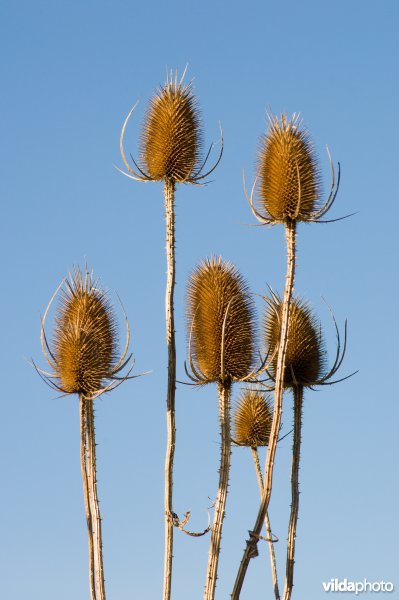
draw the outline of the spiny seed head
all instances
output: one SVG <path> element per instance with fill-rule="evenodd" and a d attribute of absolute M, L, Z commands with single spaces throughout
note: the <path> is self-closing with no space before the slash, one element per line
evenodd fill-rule
<path fill-rule="evenodd" d="M 291 387 L 295 385 L 310 386 L 316 384 L 322 375 L 325 367 L 326 355 L 320 324 L 316 320 L 309 305 L 298 298 L 292 298 L 290 309 L 289 327 L 285 366 L 284 387 Z M 270 355 L 275 352 L 270 371 L 274 377 L 276 373 L 277 361 L 277 348 L 279 343 L 282 312 L 282 301 L 275 293 L 272 298 L 266 298 L 267 305 L 264 323 L 265 341 Z"/>
<path fill-rule="evenodd" d="M 258 156 L 258 202 L 260 209 L 269 220 L 276 222 L 285 222 L 289 220 L 306 221 L 319 206 L 321 191 L 321 184 L 319 164 L 309 132 L 306 128 L 302 127 L 302 122 L 295 113 L 289 121 L 286 115 L 282 114 L 280 120 L 273 116 L 269 117 L 269 130 L 261 140 Z"/>
<path fill-rule="evenodd" d="M 233 265 L 218 258 L 213 257 L 202 262 L 193 272 L 188 282 L 187 325 L 190 338 L 191 354 L 199 370 L 208 382 L 220 381 L 224 375 L 225 380 L 241 380 L 250 373 L 254 358 L 254 346 L 256 333 L 254 307 L 246 284 L 242 276 Z M 223 346 L 224 348 L 224 370 L 221 365 Z"/>
<path fill-rule="evenodd" d="M 234 441 L 241 445 L 252 447 L 268 446 L 273 417 L 272 405 L 270 399 L 263 393 L 254 389 L 246 389 L 241 392 L 235 409 L 233 418 L 235 427 Z"/>
<path fill-rule="evenodd" d="M 66 393 L 76 393 L 88 396 L 103 388 L 103 381 L 110 376 L 115 361 L 117 345 L 117 329 L 107 294 L 93 284 L 92 278 L 87 275 L 84 281 L 80 269 L 75 269 L 62 293 L 61 300 L 57 310 L 55 328 L 53 336 L 54 347 L 52 352 L 54 357 L 55 369 L 55 374 L 59 381 L 59 386 Z"/>
<path fill-rule="evenodd" d="M 190 181 L 190 179 L 198 170 L 202 145 L 202 133 L 199 112 L 196 99 L 193 94 L 191 84 L 186 85 L 171 78 L 152 98 L 146 117 L 141 138 L 141 155 L 148 175 L 154 180 L 161 180 L 170 179 L 176 182 Z"/>

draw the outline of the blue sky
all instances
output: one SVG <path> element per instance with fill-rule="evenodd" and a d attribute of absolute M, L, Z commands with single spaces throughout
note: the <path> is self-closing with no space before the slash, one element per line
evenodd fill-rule
<path fill-rule="evenodd" d="M 265 130 L 266 109 L 301 113 L 319 152 L 326 190 L 330 184 L 325 144 L 342 166 L 342 184 L 331 218 L 357 212 L 354 217 L 331 225 L 299 225 L 296 291 L 311 302 L 324 325 L 330 358 L 334 352 L 334 330 L 322 296 L 329 301 L 340 324 L 349 319 L 349 344 L 342 375 L 358 369 L 360 373 L 342 384 L 308 394 L 305 400 L 300 505 L 294 599 L 318 600 L 323 597 L 322 582 L 337 578 L 393 581 L 398 589 L 399 481 L 397 468 L 399 407 L 394 380 L 398 362 L 397 208 L 398 4 L 392 0 L 317 2 L 201 2 L 30 2 L 17 0 L 1 5 L 1 179 L 2 216 L 0 221 L 3 294 L 1 317 L 3 382 L 0 446 L 2 486 L 1 498 L 0 597 L 6 600 L 83 600 L 88 597 L 87 548 L 79 458 L 79 417 L 76 397 L 56 399 L 26 362 L 31 356 L 40 362 L 40 315 L 67 269 L 86 260 L 116 299 L 117 289 L 131 320 L 137 372 L 152 370 L 152 374 L 125 384 L 97 402 L 98 480 L 104 523 L 105 572 L 110 599 L 159 599 L 162 585 L 166 359 L 164 315 L 165 255 L 162 185 L 132 183 L 112 166 L 122 166 L 118 145 L 121 124 L 136 99 L 142 99 L 126 134 L 126 147 L 137 155 L 137 143 L 145 107 L 155 88 L 164 82 L 167 67 L 183 70 L 187 62 L 201 109 L 206 142 L 217 141 L 219 119 L 225 134 L 225 154 L 209 186 L 177 188 L 177 267 L 176 314 L 178 377 L 183 380 L 186 354 L 184 303 L 187 276 L 199 260 L 215 252 L 238 265 L 254 293 L 263 294 L 268 284 L 281 291 L 284 281 L 285 257 L 283 228 L 256 228 L 242 192 L 242 169 L 252 179 L 259 137 Z M 209 497 L 216 495 L 219 445 L 216 392 L 212 385 L 199 391 L 180 385 L 177 391 L 177 440 L 175 478 L 175 511 L 192 510 L 191 528 L 204 528 Z M 248 531 L 254 524 L 258 503 L 257 483 L 249 451 L 233 450 L 230 492 L 222 544 L 218 598 L 229 597 Z M 201 598 L 209 538 L 193 539 L 176 533 L 173 597 L 177 600 Z M 290 438 L 279 447 L 270 519 L 280 542 L 276 545 L 281 577 L 284 572 L 285 539 L 289 510 Z M 241 599 L 256 600 L 272 594 L 266 545 L 250 568 Z M 283 431 L 291 429 L 290 396 L 286 397 Z M 260 316 L 263 301 L 256 299 Z"/>

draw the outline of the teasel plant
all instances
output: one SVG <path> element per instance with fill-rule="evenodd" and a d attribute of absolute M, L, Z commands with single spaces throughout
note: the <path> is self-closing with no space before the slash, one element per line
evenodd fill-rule
<path fill-rule="evenodd" d="M 347 324 L 345 320 L 344 339 L 342 345 L 338 326 L 332 313 L 336 335 L 337 345 L 335 358 L 332 366 L 328 371 L 326 350 L 321 325 L 315 317 L 309 304 L 294 295 L 292 301 L 289 319 L 289 336 L 285 356 L 284 389 L 292 390 L 294 402 L 294 419 L 293 442 L 291 474 L 291 509 L 288 529 L 285 582 L 283 600 L 290 600 L 293 588 L 295 553 L 295 545 L 299 504 L 299 473 L 302 421 L 304 390 L 327 385 L 332 385 L 351 377 L 354 373 L 339 379 L 333 380 L 343 361 L 346 352 L 347 336 Z M 272 292 L 270 297 L 266 297 L 266 310 L 264 324 L 265 340 L 267 348 L 273 352 L 278 346 L 280 342 L 281 317 L 283 310 L 283 303 L 278 294 Z M 277 361 L 272 359 L 270 368 L 266 371 L 273 383 L 276 379 Z"/>
<path fill-rule="evenodd" d="M 43 370 L 33 363 L 39 375 L 52 389 L 64 395 L 76 394 L 79 398 L 80 412 L 80 451 L 89 551 L 89 579 L 91 600 L 106 600 L 103 560 L 102 528 L 97 489 L 97 482 L 94 401 L 104 393 L 109 393 L 126 380 L 132 378 L 132 354 L 128 354 L 130 339 L 130 330 L 127 316 L 121 304 L 125 316 L 126 342 L 121 356 L 117 359 L 118 335 L 118 327 L 108 293 L 101 288 L 99 283 L 87 269 L 84 276 L 79 268 L 75 268 L 68 278 L 63 279 L 49 302 L 41 322 L 41 349 L 52 372 Z M 59 300 L 56 312 L 52 343 L 49 343 L 45 330 L 46 319 L 50 308 L 58 295 Z M 122 375 L 124 369 L 128 370 Z"/>
<path fill-rule="evenodd" d="M 309 132 L 295 112 L 290 119 L 283 113 L 280 118 L 268 114 L 269 127 L 267 132 L 261 139 L 258 154 L 257 172 L 250 194 L 247 193 L 244 176 L 244 190 L 253 214 L 262 226 L 282 223 L 285 227 L 287 255 L 287 265 L 281 322 L 280 339 L 277 351 L 277 361 L 275 383 L 273 420 L 265 466 L 264 490 L 256 521 L 246 545 L 236 578 L 232 594 L 232 600 L 238 600 L 250 560 L 257 555 L 257 544 L 272 492 L 273 472 L 279 431 L 281 425 L 285 360 L 289 331 L 289 315 L 295 276 L 296 256 L 296 231 L 298 222 L 326 222 L 323 218 L 335 202 L 340 180 L 340 166 L 338 162 L 338 177 L 336 178 L 332 160 L 327 147 L 332 176 L 330 191 L 326 201 L 322 201 L 321 173 L 318 158 Z M 254 203 L 255 191 L 257 195 L 257 207 Z"/>
<path fill-rule="evenodd" d="M 263 372 L 267 365 L 267 356 L 263 361 L 260 357 L 257 365 L 255 351 L 257 334 L 254 304 L 243 277 L 232 264 L 215 257 L 203 261 L 192 273 L 188 283 L 187 303 L 188 353 L 189 368 L 185 365 L 187 375 L 192 385 L 201 386 L 210 383 L 217 383 L 221 440 L 221 454 L 218 489 L 215 505 L 204 594 L 204 600 L 213 600 L 215 595 L 222 530 L 227 497 L 231 452 L 231 416 L 230 411 L 232 383 L 239 381 L 253 381 Z"/>
<path fill-rule="evenodd" d="M 261 497 L 262 497 L 264 484 L 258 451 L 258 447 L 268 447 L 273 417 L 272 403 L 267 394 L 262 390 L 250 387 L 242 390 L 236 404 L 233 416 L 234 426 L 234 435 L 233 442 L 237 445 L 251 448 L 251 451 L 254 463 Z M 271 566 L 272 581 L 276 600 L 280 600 L 280 596 L 275 552 L 274 545 L 278 539 L 272 533 L 268 511 L 266 511 L 265 518 L 266 538 L 260 537 L 268 542 Z"/>
<path fill-rule="evenodd" d="M 140 151 L 141 161 L 136 162 L 131 155 L 131 163 L 127 160 L 124 148 L 124 138 L 127 125 L 137 105 L 137 102 L 127 116 L 122 128 L 120 138 L 120 152 L 127 172 L 121 171 L 126 176 L 136 181 L 163 181 L 166 227 L 167 280 L 166 285 L 166 332 L 168 356 L 167 413 L 167 445 L 165 463 L 165 538 L 164 583 L 163 600 L 169 600 L 171 595 L 173 548 L 173 526 L 181 528 L 182 524 L 173 509 L 173 469 L 176 438 L 175 413 L 176 365 L 176 354 L 174 316 L 174 296 L 176 263 L 175 256 L 175 194 L 176 184 L 203 185 L 218 165 L 223 155 L 223 136 L 221 128 L 220 151 L 215 164 L 207 170 L 206 166 L 212 150 L 213 143 L 204 157 L 203 148 L 203 132 L 197 100 L 193 92 L 192 83 L 184 84 L 185 70 L 181 78 L 171 72 L 163 86 L 154 94 L 147 111 L 141 135 Z"/>

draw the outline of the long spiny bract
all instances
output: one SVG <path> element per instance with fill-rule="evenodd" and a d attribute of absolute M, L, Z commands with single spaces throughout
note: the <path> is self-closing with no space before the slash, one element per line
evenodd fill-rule
<path fill-rule="evenodd" d="M 258 154 L 258 205 L 263 216 L 272 222 L 285 222 L 289 220 L 305 221 L 311 218 L 315 211 L 320 208 L 321 182 L 319 164 L 309 132 L 306 128 L 302 127 L 302 122 L 295 113 L 289 121 L 284 113 L 280 120 L 274 116 L 269 117 L 269 131 L 262 137 Z"/>
<path fill-rule="evenodd" d="M 289 335 L 286 353 L 284 381 L 284 387 L 291 387 L 295 385 L 310 386 L 317 383 L 324 373 L 326 364 L 326 352 L 320 326 L 313 314 L 309 305 L 298 298 L 292 298 L 289 322 Z M 277 294 L 273 294 L 272 298 L 266 298 L 267 305 L 264 323 L 265 340 L 268 351 L 272 354 L 279 343 L 280 335 L 280 326 L 282 310 L 282 302 Z M 275 377 L 276 359 L 273 359 L 270 371 Z"/>
<path fill-rule="evenodd" d="M 84 281 L 80 270 L 76 269 L 67 287 L 63 292 L 61 302 L 58 308 L 54 333 L 54 342 L 55 374 L 59 382 L 59 386 L 67 393 L 76 393 L 88 396 L 95 393 L 102 388 L 105 380 L 111 375 L 112 369 L 116 361 L 117 339 L 117 327 L 107 294 L 95 286 L 91 278 Z"/>
<path fill-rule="evenodd" d="M 184 85 L 175 81 L 168 81 L 153 97 L 147 112 L 141 137 L 141 154 L 142 160 L 145 165 L 144 169 L 152 180 L 163 180 L 170 179 L 176 182 L 187 182 L 200 168 L 202 141 L 202 133 L 200 117 L 197 103 L 190 84 Z"/>
<path fill-rule="evenodd" d="M 251 447 L 268 446 L 272 422 L 273 412 L 270 399 L 263 393 L 258 390 L 252 389 L 247 389 L 242 391 L 237 402 L 233 416 L 235 428 L 234 441 L 240 445 Z"/>
<path fill-rule="evenodd" d="M 250 372 L 254 361 L 254 347 L 256 332 L 254 308 L 247 286 L 242 276 L 233 265 L 218 258 L 212 258 L 204 261 L 195 269 L 190 278 L 188 286 L 188 298 L 187 321 L 188 330 L 191 334 L 191 352 L 195 363 L 207 382 L 215 382 L 221 379 L 238 380 L 245 378 Z M 224 356 L 222 367 L 222 351 Z"/>

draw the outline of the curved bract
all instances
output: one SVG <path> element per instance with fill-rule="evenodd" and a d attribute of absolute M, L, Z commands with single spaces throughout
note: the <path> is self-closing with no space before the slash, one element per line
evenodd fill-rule
<path fill-rule="evenodd" d="M 43 352 L 53 372 L 48 374 L 38 368 L 39 372 L 53 388 L 66 394 L 79 394 L 92 399 L 106 391 L 110 391 L 129 376 L 131 368 L 123 378 L 116 375 L 129 363 L 131 355 L 126 359 L 130 337 L 129 326 L 126 317 L 126 344 L 122 356 L 117 360 L 117 345 L 118 337 L 117 326 L 107 292 L 101 290 L 87 271 L 84 278 L 79 268 L 75 268 L 69 279 L 64 281 L 53 296 L 42 320 L 41 338 Z M 56 314 L 52 346 L 48 344 L 44 328 L 47 312 L 59 291 L 61 296 Z"/>
<path fill-rule="evenodd" d="M 327 152 L 331 170 L 331 186 L 327 199 L 323 202 L 320 166 L 309 131 L 303 125 L 299 115 L 294 113 L 290 120 L 285 113 L 279 118 L 273 115 L 268 115 L 269 129 L 261 139 L 258 152 L 257 174 L 249 195 L 247 191 L 244 176 L 244 190 L 254 216 L 263 224 L 289 223 L 302 221 L 309 222 L 331 222 L 322 220 L 335 201 L 340 181 L 340 166 L 338 162 L 338 174 L 336 180 L 334 167 L 328 147 Z M 257 194 L 257 208 L 254 205 L 255 190 Z M 340 220 L 350 215 L 332 220 Z"/>
<path fill-rule="evenodd" d="M 129 173 L 121 172 L 131 178 L 138 181 L 162 181 L 176 183 L 186 183 L 198 185 L 214 171 L 222 158 L 223 150 L 223 135 L 221 130 L 220 149 L 219 155 L 215 163 L 206 173 L 205 168 L 212 150 L 213 143 L 203 157 L 203 134 L 197 100 L 193 93 L 191 83 L 183 84 L 185 70 L 180 80 L 171 73 L 163 87 L 159 88 L 150 102 L 144 121 L 140 147 L 141 161 L 136 161 L 131 157 L 134 168 L 127 160 L 124 149 L 124 137 L 127 124 L 137 105 L 137 101 L 126 118 L 121 131 L 120 142 L 121 157 Z"/>
<path fill-rule="evenodd" d="M 309 304 L 297 297 L 292 297 L 289 319 L 289 333 L 286 352 L 284 378 L 284 388 L 291 388 L 296 386 L 309 387 L 335 383 L 335 381 L 330 381 L 342 364 L 346 349 L 346 322 L 345 324 L 343 348 L 336 322 L 333 316 L 337 340 L 337 347 L 335 359 L 331 369 L 327 371 L 327 358 L 321 325 L 315 317 Z M 264 320 L 264 341 L 271 354 L 279 344 L 282 308 L 281 299 L 274 291 L 270 297 L 265 298 L 267 305 Z M 268 372 L 271 379 L 275 380 L 276 368 L 276 361 L 274 357 Z"/>

